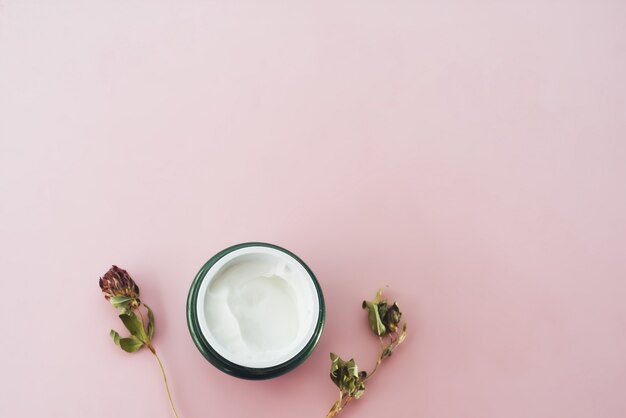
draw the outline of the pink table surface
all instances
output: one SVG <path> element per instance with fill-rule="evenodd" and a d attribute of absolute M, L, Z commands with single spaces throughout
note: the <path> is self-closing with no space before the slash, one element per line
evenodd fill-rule
<path fill-rule="evenodd" d="M 391 1 L 314 2 L 242 1 L 54 1 L 4 0 L 0 6 L 0 363 L 0 417 L 171 417 L 157 365 L 147 351 L 128 356 L 110 342 L 109 328 L 122 328 L 113 310 L 102 298 L 96 281 L 113 262 L 131 271 L 157 315 L 156 346 L 164 360 L 181 417 L 323 417 L 337 394 L 328 376 L 330 350 L 371 369 L 378 343 L 368 332 L 360 302 L 383 285 L 400 304 L 409 323 L 409 339 L 371 381 L 364 398 L 349 406 L 342 417 L 622 418 L 626 413 L 626 3 L 622 1 L 397 2 Z M 188 337 L 184 304 L 193 275 L 212 254 L 228 245 L 251 240 L 273 242 L 299 254 L 318 276 L 327 300 L 327 325 L 317 349 L 304 365 L 283 377 L 262 383 L 227 377 L 206 362 Z"/>

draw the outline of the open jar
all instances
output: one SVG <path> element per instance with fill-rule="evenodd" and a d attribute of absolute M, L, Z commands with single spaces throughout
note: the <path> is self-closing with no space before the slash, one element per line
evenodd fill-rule
<path fill-rule="evenodd" d="M 247 379 L 267 379 L 281 375 L 297 367 L 311 354 L 319 339 L 324 325 L 325 309 L 322 291 L 313 273 L 302 260 L 286 249 L 267 243 L 251 242 L 232 246 L 220 252 L 207 261 L 197 274 L 191 286 L 187 301 L 187 320 L 191 336 L 199 350 L 209 362 L 222 371 L 234 376 Z"/>

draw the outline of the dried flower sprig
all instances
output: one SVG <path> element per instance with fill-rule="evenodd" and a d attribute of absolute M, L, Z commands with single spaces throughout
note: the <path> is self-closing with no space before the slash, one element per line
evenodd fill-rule
<path fill-rule="evenodd" d="M 364 394 L 366 381 L 374 375 L 383 361 L 391 356 L 395 349 L 405 341 L 407 333 L 406 322 L 401 321 L 402 314 L 395 301 L 390 307 L 386 300 L 382 298 L 382 289 L 379 289 L 373 301 L 363 301 L 362 306 L 367 312 L 369 325 L 372 331 L 378 336 L 381 346 L 381 351 L 371 372 L 359 371 L 353 358 L 346 362 L 334 353 L 330 353 L 331 362 L 330 377 L 339 389 L 339 398 L 333 405 L 328 413 L 326 418 L 332 418 L 339 414 L 346 405 L 354 399 L 358 399 Z"/>
<path fill-rule="evenodd" d="M 152 341 L 154 333 L 155 321 L 151 308 L 139 299 L 139 287 L 125 270 L 113 265 L 98 282 L 105 298 L 119 311 L 119 317 L 130 333 L 129 337 L 122 338 L 118 332 L 111 330 L 110 335 L 116 345 L 120 346 L 122 350 L 131 353 L 137 351 L 146 346 L 155 357 L 159 365 L 164 381 L 169 402 L 175 417 L 178 417 L 170 392 L 165 371 L 162 362 L 157 354 Z M 142 313 L 142 306 L 147 314 L 147 324 Z"/>

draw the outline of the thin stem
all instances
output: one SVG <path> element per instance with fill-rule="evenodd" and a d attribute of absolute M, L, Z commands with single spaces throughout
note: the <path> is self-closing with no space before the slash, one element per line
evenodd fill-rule
<path fill-rule="evenodd" d="M 160 367 L 161 372 L 164 380 L 165 386 L 167 393 L 169 402 L 173 412 L 176 418 L 179 418 L 173 403 L 165 371 L 162 363 L 154 348 L 151 344 L 148 344 L 147 346 L 155 357 Z"/>
<path fill-rule="evenodd" d="M 366 375 L 366 376 L 363 380 L 364 383 L 366 381 L 370 378 L 375 374 L 383 360 L 382 353 L 385 351 L 383 350 L 379 356 L 375 365 L 372 371 Z"/>
<path fill-rule="evenodd" d="M 341 410 L 341 405 L 343 396 L 343 392 L 340 390 L 339 394 L 339 398 L 333 405 L 327 415 L 326 418 L 332 418 L 336 416 Z"/>
<path fill-rule="evenodd" d="M 400 338 L 397 332 L 395 332 L 389 335 L 390 341 L 389 345 L 385 347 L 384 345 L 383 338 L 379 337 L 381 344 L 382 350 L 373 369 L 363 380 L 364 381 L 368 380 L 369 378 L 373 376 L 378 369 L 383 360 L 391 355 L 396 348 L 401 344 Z M 386 356 L 383 355 L 387 349 L 390 354 Z"/>
<path fill-rule="evenodd" d="M 345 398 L 343 399 L 345 399 L 341 408 L 342 409 L 351 401 L 356 398 L 349 396 Z"/>

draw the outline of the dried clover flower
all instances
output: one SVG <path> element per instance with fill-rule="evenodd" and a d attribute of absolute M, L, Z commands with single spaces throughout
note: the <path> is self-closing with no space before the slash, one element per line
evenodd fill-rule
<path fill-rule="evenodd" d="M 334 353 L 330 354 L 331 361 L 330 378 L 339 389 L 339 397 L 327 414 L 327 418 L 335 417 L 350 402 L 361 397 L 365 390 L 365 382 L 374 375 L 383 360 L 391 356 L 393 352 L 406 338 L 406 322 L 401 323 L 402 314 L 395 301 L 390 307 L 386 300 L 382 298 L 382 289 L 377 292 L 373 301 L 363 301 L 362 307 L 367 310 L 369 326 L 379 338 L 381 345 L 381 351 L 373 370 L 369 373 L 362 371 L 360 373 L 354 359 L 344 361 Z"/>
<path fill-rule="evenodd" d="M 146 346 L 155 357 L 159 365 L 164 381 L 170 405 L 176 418 L 178 418 L 171 396 L 167 379 L 163 365 L 153 345 L 153 339 L 155 322 L 154 315 L 150 307 L 139 300 L 139 287 L 125 270 L 113 265 L 98 282 L 104 296 L 113 306 L 119 310 L 119 317 L 131 335 L 123 339 L 117 331 L 111 330 L 110 335 L 116 345 L 125 351 L 131 353 L 137 351 Z M 147 314 L 147 324 L 144 318 L 141 308 L 143 306 Z"/>
<path fill-rule="evenodd" d="M 126 271 L 114 265 L 99 280 L 99 285 L 106 299 L 111 302 L 114 307 L 128 309 L 135 309 L 139 307 L 141 303 L 139 297 L 139 289 L 137 285 Z"/>

